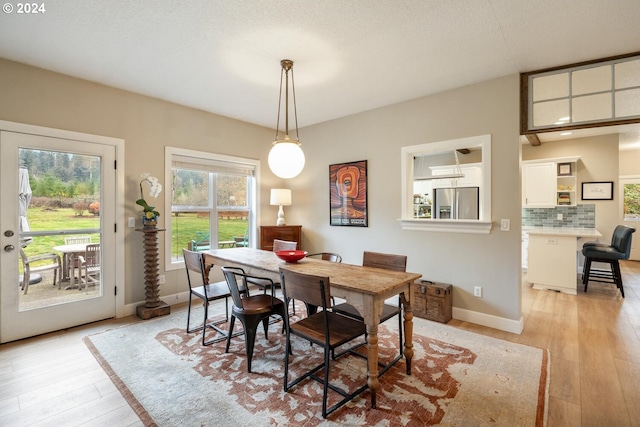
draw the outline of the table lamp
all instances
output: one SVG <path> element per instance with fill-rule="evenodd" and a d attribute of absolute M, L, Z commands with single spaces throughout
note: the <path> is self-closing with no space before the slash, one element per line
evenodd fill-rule
<path fill-rule="evenodd" d="M 275 225 L 280 226 L 286 225 L 284 215 L 283 206 L 287 206 L 292 204 L 292 198 L 290 189 L 271 189 L 270 201 L 270 205 L 279 205 L 277 224 Z"/>

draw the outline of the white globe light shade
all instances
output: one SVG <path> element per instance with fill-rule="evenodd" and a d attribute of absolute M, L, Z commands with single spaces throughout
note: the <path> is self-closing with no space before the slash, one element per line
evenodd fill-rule
<path fill-rule="evenodd" d="M 285 179 L 293 178 L 300 174 L 304 167 L 305 163 L 305 156 L 299 144 L 295 142 L 278 142 L 272 147 L 268 156 L 268 163 L 271 170 L 276 176 Z"/>

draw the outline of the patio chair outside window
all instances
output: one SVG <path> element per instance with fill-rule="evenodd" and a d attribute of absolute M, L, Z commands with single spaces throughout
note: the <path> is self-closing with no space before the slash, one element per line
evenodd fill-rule
<path fill-rule="evenodd" d="M 188 250 L 196 252 L 210 249 L 210 236 L 209 232 L 200 231 L 196 231 L 194 239 L 191 240 L 188 245 L 189 246 Z"/>
<path fill-rule="evenodd" d="M 32 274 L 47 271 L 53 270 L 54 275 L 53 278 L 53 285 L 55 285 L 58 280 L 58 287 L 60 290 L 61 285 L 62 263 L 59 255 L 52 253 L 37 255 L 28 258 L 23 249 L 21 247 L 20 251 L 20 255 L 23 265 L 23 279 L 21 285 L 21 289 L 23 289 L 25 295 L 27 294 L 30 281 Z M 51 262 L 44 264 L 39 263 L 42 261 L 47 261 L 47 260 Z"/>
<path fill-rule="evenodd" d="M 100 244 L 89 244 L 86 248 L 84 256 L 78 256 L 79 265 L 79 274 L 80 282 L 78 286 L 79 290 L 83 284 L 86 291 L 89 285 L 98 285 L 100 282 Z"/>

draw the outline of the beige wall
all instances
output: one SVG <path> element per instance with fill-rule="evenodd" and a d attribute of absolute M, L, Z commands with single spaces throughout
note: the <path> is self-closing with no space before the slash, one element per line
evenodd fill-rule
<path fill-rule="evenodd" d="M 640 150 L 624 150 L 619 152 L 619 176 L 640 176 Z"/>
<path fill-rule="evenodd" d="M 294 205 L 288 208 L 287 220 L 304 224 L 306 249 L 335 251 L 341 253 L 345 262 L 360 264 L 363 250 L 408 254 L 408 270 L 421 273 L 424 278 L 454 284 L 454 307 L 515 320 L 520 318 L 520 231 L 521 217 L 519 171 L 520 150 L 518 121 L 519 83 L 518 76 L 514 75 L 379 109 L 305 128 L 301 135 L 303 146 L 309 162 L 302 174 L 292 182 Z M 473 136 L 492 134 L 492 211 L 494 227 L 490 235 L 482 235 L 402 230 L 398 221 L 401 214 L 400 185 L 400 147 Z M 328 165 L 359 160 L 368 160 L 369 228 L 329 226 L 329 202 Z M 511 219 L 511 232 L 502 232 L 495 228 L 501 217 Z M 484 297 L 480 299 L 473 296 L 473 286 L 484 286 Z"/>
<path fill-rule="evenodd" d="M 141 173 L 148 172 L 164 181 L 164 146 L 172 146 L 265 160 L 273 137 L 272 130 L 174 104 L 0 59 L 0 119 L 9 121 L 125 139 L 125 217 L 140 217 L 140 208 L 134 203 L 139 196 L 138 184 Z M 125 303 L 130 304 L 144 301 L 144 268 L 142 237 L 131 228 L 125 230 Z M 186 291 L 187 287 L 184 270 L 166 271 L 166 283 L 160 287 L 162 296 Z M 263 200 L 268 200 L 268 188 L 281 182 L 266 167 L 262 167 Z M 168 217 L 161 204 L 160 227 Z M 164 274 L 164 253 L 161 257 L 161 274 Z M 161 232 L 160 248 L 165 244 Z"/>
<path fill-rule="evenodd" d="M 301 129 L 301 137 L 308 164 L 300 176 L 284 184 L 267 171 L 266 160 L 273 131 L 189 108 L 6 61 L 0 59 L 0 119 L 125 139 L 126 216 L 136 216 L 137 181 L 141 172 L 148 172 L 159 177 L 163 176 L 163 149 L 166 145 L 262 159 L 261 219 L 264 224 L 272 224 L 277 210 L 268 205 L 268 190 L 275 185 L 287 185 L 293 189 L 293 205 L 287 208 L 287 223 L 303 225 L 305 249 L 341 252 L 344 262 L 360 264 L 363 250 L 408 254 L 408 270 L 421 273 L 427 279 L 454 284 L 454 307 L 476 313 L 517 321 L 521 318 L 520 301 L 520 207 L 519 78 L 513 75 Z M 400 228 L 400 147 L 472 136 L 492 134 L 492 207 L 494 227 L 490 235 L 404 231 Z M 332 164 L 368 159 L 369 228 L 329 226 L 328 166 Z M 142 239 L 128 228 L 126 239 L 126 304 L 143 301 Z M 167 284 L 161 287 L 162 296 L 184 291 L 186 284 L 181 270 L 167 272 Z M 495 228 L 501 218 L 511 218 L 511 231 L 505 232 Z M 484 286 L 483 299 L 472 297 L 473 286 Z"/>
<path fill-rule="evenodd" d="M 560 142 L 543 143 L 539 146 L 524 145 L 522 151 L 522 160 L 533 160 L 562 157 L 581 156 L 577 166 L 577 192 L 578 204 L 595 204 L 596 222 L 596 227 L 603 235 L 602 241 L 609 242 L 614 228 L 620 222 L 619 203 L 617 190 L 618 186 L 619 167 L 618 146 L 618 136 L 617 134 L 567 140 Z M 614 199 L 610 201 L 581 201 L 581 183 L 591 181 L 614 181 Z"/>

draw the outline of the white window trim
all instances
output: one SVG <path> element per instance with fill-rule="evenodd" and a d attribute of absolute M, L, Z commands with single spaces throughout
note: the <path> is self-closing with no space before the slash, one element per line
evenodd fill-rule
<path fill-rule="evenodd" d="M 478 136 L 403 147 L 401 149 L 401 178 L 402 186 L 401 193 L 402 201 L 401 217 L 399 221 L 403 230 L 413 230 L 464 233 L 489 234 L 492 228 L 491 205 L 491 134 Z M 482 184 L 480 205 L 480 220 L 413 219 L 413 198 L 414 156 L 418 155 L 448 151 L 470 147 L 479 145 L 482 149 Z"/>
<path fill-rule="evenodd" d="M 219 154 L 201 151 L 165 146 L 165 184 L 166 188 L 165 197 L 165 210 L 170 216 L 172 207 L 171 189 L 172 175 L 172 160 L 174 156 L 180 156 L 191 157 L 208 161 L 214 161 L 247 164 L 252 165 L 255 169 L 255 188 L 253 192 L 251 202 L 254 209 L 249 216 L 249 242 L 257 242 L 257 220 L 260 216 L 259 212 L 260 202 L 260 184 L 259 180 L 260 174 L 260 160 Z M 173 261 L 171 255 L 171 219 L 165 221 L 166 232 L 165 241 L 165 271 L 175 270 L 184 268 L 184 261 Z"/>

